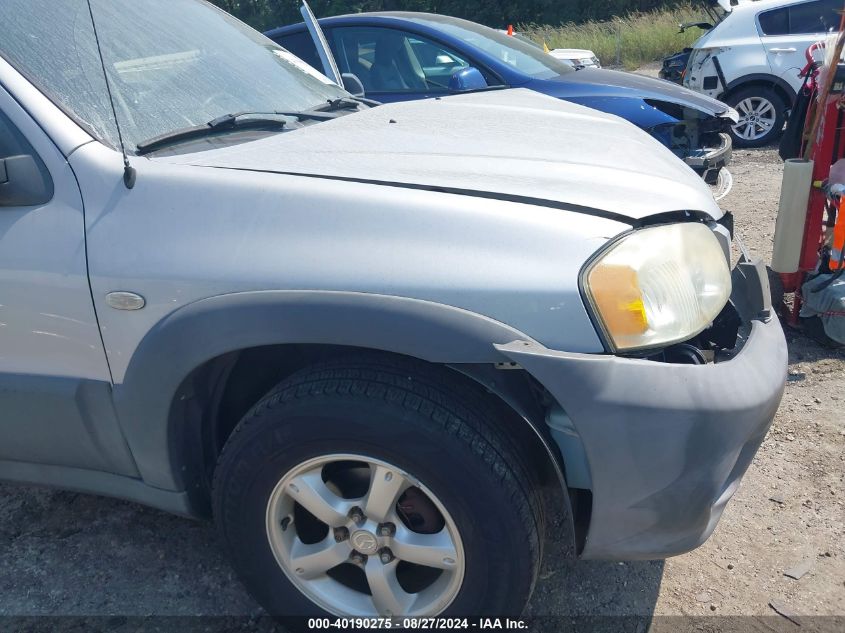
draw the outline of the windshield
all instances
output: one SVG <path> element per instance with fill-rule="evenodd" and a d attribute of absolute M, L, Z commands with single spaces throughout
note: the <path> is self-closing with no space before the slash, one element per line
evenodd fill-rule
<path fill-rule="evenodd" d="M 511 37 L 515 38 L 521 42 L 528 44 L 543 51 L 543 47 L 539 44 L 535 42 L 528 37 L 519 33 L 514 33 Z"/>
<path fill-rule="evenodd" d="M 446 16 L 427 15 L 423 17 L 415 16 L 410 20 L 433 27 L 442 32 L 457 38 L 483 51 L 493 57 L 536 79 L 550 79 L 575 71 L 572 67 L 545 53 L 543 49 L 532 43 L 527 43 L 519 38 L 509 36 L 494 29 L 472 22 Z"/>
<path fill-rule="evenodd" d="M 229 15 L 201 0 L 90 0 L 117 113 L 126 146 L 131 152 L 141 141 L 189 126 L 201 125 L 224 114 L 239 112 L 301 111 L 348 94 L 282 48 Z M 116 148 L 119 143 L 86 0 L 3 0 L 3 17 L 0 21 L 0 54 L 96 137 Z"/>

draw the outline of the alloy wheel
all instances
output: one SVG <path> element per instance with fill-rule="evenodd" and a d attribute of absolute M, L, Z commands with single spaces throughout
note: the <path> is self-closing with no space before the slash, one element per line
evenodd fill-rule
<path fill-rule="evenodd" d="M 450 605 L 460 590 L 465 570 L 464 551 L 456 525 L 446 509 L 433 493 L 410 475 L 388 463 L 365 456 L 335 454 L 312 459 L 292 469 L 279 481 L 269 498 L 266 516 L 267 537 L 276 560 L 293 584 L 314 603 L 330 613 L 343 616 L 427 616 L 439 614 Z"/>
<path fill-rule="evenodd" d="M 760 97 L 750 97 L 737 102 L 736 109 L 739 115 L 739 121 L 732 129 L 737 137 L 747 141 L 757 141 L 770 133 L 776 124 L 778 118 L 778 114 L 774 104 L 766 98 Z"/>

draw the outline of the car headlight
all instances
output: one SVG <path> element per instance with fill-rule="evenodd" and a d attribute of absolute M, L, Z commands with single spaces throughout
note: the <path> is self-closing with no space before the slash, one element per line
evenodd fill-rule
<path fill-rule="evenodd" d="M 706 329 L 725 306 L 731 294 L 731 275 L 724 251 L 717 238 L 706 225 L 697 223 L 682 223 L 643 229 L 630 233 L 601 254 L 583 271 L 582 287 L 614 351 L 631 351 L 663 346 L 689 339 Z"/>

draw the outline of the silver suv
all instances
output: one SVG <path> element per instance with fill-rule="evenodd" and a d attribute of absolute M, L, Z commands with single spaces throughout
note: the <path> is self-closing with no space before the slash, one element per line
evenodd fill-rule
<path fill-rule="evenodd" d="M 700 178 L 654 139 L 620 119 L 526 91 L 499 91 L 369 108 L 262 36 L 205 2 L 177 0 L 6 0 L 0 28 L 0 478 L 126 498 L 189 517 L 214 518 L 241 580 L 270 614 L 383 616 L 513 614 L 522 611 L 537 577 L 549 503 L 564 517 L 554 528 L 572 556 L 607 559 L 657 558 L 687 552 L 708 538 L 773 419 L 785 380 L 786 348 L 761 267 L 746 258 L 730 273 L 731 225 Z"/>

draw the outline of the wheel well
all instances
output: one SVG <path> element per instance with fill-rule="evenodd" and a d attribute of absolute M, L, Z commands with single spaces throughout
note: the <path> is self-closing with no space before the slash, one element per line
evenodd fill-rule
<path fill-rule="evenodd" d="M 372 351 L 352 347 L 328 345 L 300 345 L 290 344 L 249 348 L 217 357 L 197 368 L 185 379 L 174 397 L 170 415 L 171 457 L 183 473 L 192 505 L 200 516 L 210 516 L 211 483 L 219 454 L 231 433 L 248 410 L 278 383 L 306 366 L 340 356 L 348 357 Z M 533 468 L 532 475 L 548 499 L 561 508 L 572 507 L 577 534 L 584 534 L 578 525 L 589 521 L 589 506 L 582 503 L 583 495 L 568 504 L 569 491 L 559 484 L 563 466 L 561 456 L 544 423 L 547 394 L 524 370 L 499 370 L 490 365 L 439 365 L 440 370 L 451 373 L 450 380 L 477 389 L 479 384 L 502 410 L 500 429 L 513 437 L 515 446 L 524 452 L 524 462 Z"/>
<path fill-rule="evenodd" d="M 731 96 L 740 90 L 754 86 L 758 86 L 772 89 L 781 97 L 788 108 L 792 107 L 795 96 L 779 82 L 774 80 L 770 81 L 760 78 L 746 81 L 732 86 L 720 96 L 720 100 L 726 101 Z"/>

